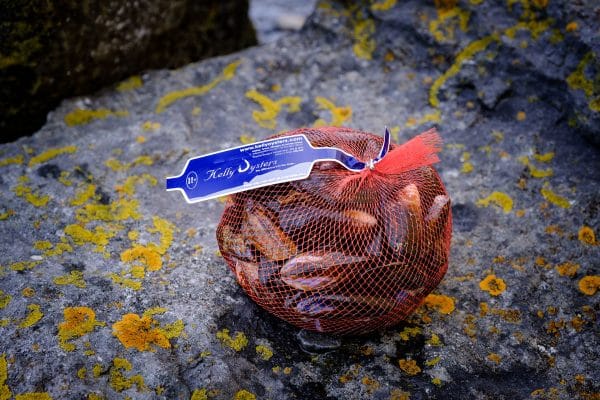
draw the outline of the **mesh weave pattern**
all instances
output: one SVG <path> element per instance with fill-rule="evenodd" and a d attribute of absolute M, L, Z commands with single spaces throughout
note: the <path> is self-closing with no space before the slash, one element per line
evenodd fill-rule
<path fill-rule="evenodd" d="M 336 334 L 358 334 L 393 325 L 406 318 L 439 283 L 447 270 L 452 224 L 450 200 L 437 172 L 430 165 L 438 156 L 417 158 L 403 168 L 396 167 L 408 163 L 423 146 L 414 140 L 402 146 L 393 145 L 380 168 L 352 172 L 335 162 L 317 162 L 308 179 L 269 186 L 235 194 L 229 197 L 217 231 L 217 238 L 221 253 L 245 292 L 258 304 L 273 314 L 301 328 Z M 315 129 L 304 128 L 278 135 L 305 134 L 314 147 L 337 147 L 365 162 L 376 158 L 384 140 L 379 136 L 346 128 L 328 127 Z"/>

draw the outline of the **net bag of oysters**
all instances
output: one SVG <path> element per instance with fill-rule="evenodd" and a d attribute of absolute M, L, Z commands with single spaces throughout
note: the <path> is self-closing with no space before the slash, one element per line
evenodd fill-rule
<path fill-rule="evenodd" d="M 306 128 L 280 134 L 275 137 L 304 134 L 313 147 L 336 147 L 369 166 L 358 172 L 349 170 L 336 161 L 323 161 L 315 163 L 308 178 L 254 189 L 230 195 L 216 233 L 220 251 L 244 291 L 257 303 L 271 313 L 301 328 L 335 334 L 359 334 L 394 325 L 409 316 L 438 284 L 447 270 L 452 224 L 450 200 L 437 172 L 431 165 L 437 162 L 441 141 L 434 128 L 401 145 L 392 144 L 387 155 L 374 165 L 384 139 L 374 134 L 338 127 Z"/>

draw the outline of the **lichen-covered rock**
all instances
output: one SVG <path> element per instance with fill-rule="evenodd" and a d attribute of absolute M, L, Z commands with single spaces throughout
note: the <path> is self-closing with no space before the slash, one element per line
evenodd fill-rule
<path fill-rule="evenodd" d="M 591 33 L 599 29 L 591 18 L 592 1 L 569 3 L 539 0 L 438 2 L 438 8 L 417 1 L 381 1 L 349 8 L 322 0 L 302 33 L 270 45 L 168 71 L 149 72 L 139 88 L 64 101 L 35 136 L 0 146 L 0 335 L 0 393 L 14 396 L 41 391 L 55 399 L 106 398 L 306 398 L 448 399 L 531 398 L 596 398 L 600 390 L 599 308 L 600 152 L 589 140 L 598 137 L 593 128 L 594 66 L 598 56 Z M 386 124 L 400 142 L 436 123 L 445 143 L 439 170 L 453 203 L 454 229 L 449 271 L 440 285 L 406 324 L 368 336 L 332 340 L 306 335 L 263 311 L 247 298 L 217 252 L 215 229 L 224 206 L 218 199 L 188 206 L 178 194 L 163 191 L 164 177 L 179 173 L 187 157 L 219 150 L 300 126 L 333 124 L 380 132 Z M 582 77 L 592 82 L 591 96 L 566 81 L 588 58 Z M 587 99 L 584 110 L 573 98 Z"/>
<path fill-rule="evenodd" d="M 33 133 L 44 124 L 48 112 L 57 106 L 63 98 L 92 92 L 123 79 L 116 89 L 123 91 L 138 87 L 143 84 L 143 77 L 135 75 L 149 69 L 178 67 L 197 60 L 238 50 L 257 43 L 248 15 L 248 0 L 174 1 L 153 0 L 144 2 L 98 1 L 87 2 L 22 0 L 2 3 L 0 10 L 0 128 L 3 142 L 10 141 L 21 135 Z"/>

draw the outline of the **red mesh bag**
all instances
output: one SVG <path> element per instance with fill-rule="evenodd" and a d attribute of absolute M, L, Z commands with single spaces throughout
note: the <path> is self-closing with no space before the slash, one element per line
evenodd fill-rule
<path fill-rule="evenodd" d="M 217 238 L 221 253 L 243 289 L 254 301 L 271 313 L 301 328 L 336 334 L 358 334 L 393 325 L 406 318 L 439 283 L 447 270 L 452 224 L 450 201 L 440 177 L 431 165 L 439 160 L 436 153 L 440 150 L 441 140 L 433 128 L 402 145 L 392 145 L 389 152 L 373 169 L 367 168 L 360 172 L 349 171 L 335 161 L 316 162 L 308 179 L 264 187 L 230 195 L 217 231 Z M 337 147 L 365 163 L 376 158 L 384 139 L 374 134 L 344 128 L 326 127 L 301 129 L 276 135 L 281 136 L 304 134 L 314 147 Z"/>

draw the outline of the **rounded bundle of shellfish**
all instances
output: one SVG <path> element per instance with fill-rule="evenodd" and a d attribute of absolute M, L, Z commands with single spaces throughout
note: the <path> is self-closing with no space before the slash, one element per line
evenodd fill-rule
<path fill-rule="evenodd" d="M 254 301 L 271 313 L 293 324 L 306 329 L 337 334 L 358 334 L 393 325 L 406 318 L 439 283 L 447 270 L 452 224 L 450 201 L 440 177 L 431 165 L 439 160 L 437 156 L 441 143 L 438 134 L 432 129 L 401 145 L 392 145 L 389 153 L 377 164 L 360 172 L 351 171 L 334 161 L 316 162 L 308 179 L 272 185 L 230 195 L 216 233 L 221 253 L 244 290 Z M 304 134 L 314 147 L 337 147 L 365 163 L 375 158 L 384 141 L 380 136 L 347 128 L 328 127 L 324 128 L 306 128 L 284 133 L 277 136 Z"/>

